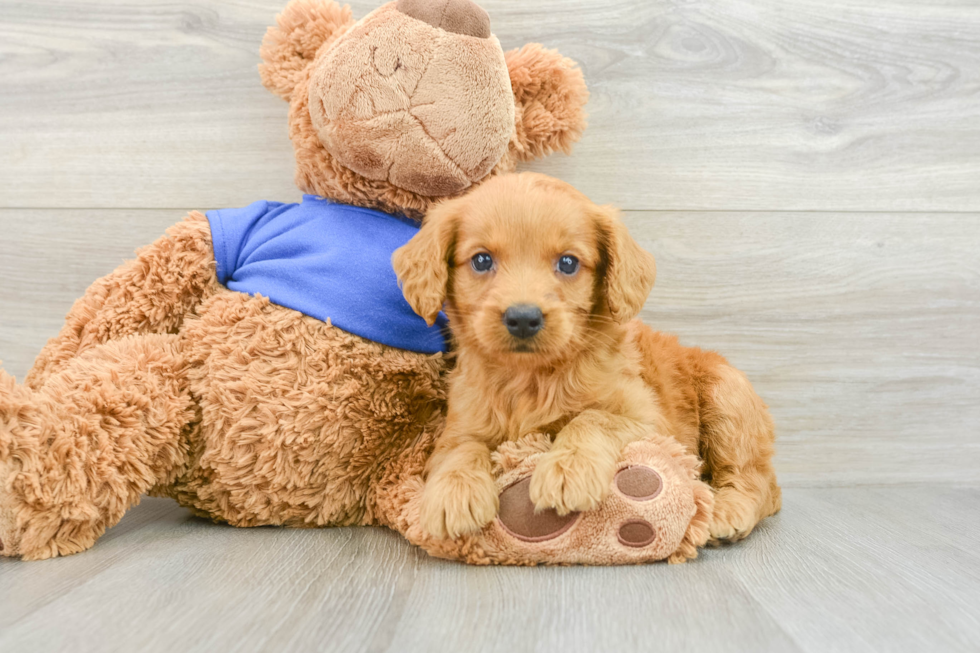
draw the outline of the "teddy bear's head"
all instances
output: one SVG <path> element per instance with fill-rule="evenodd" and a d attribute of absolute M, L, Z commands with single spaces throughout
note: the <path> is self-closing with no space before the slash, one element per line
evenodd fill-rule
<path fill-rule="evenodd" d="M 534 43 L 505 54 L 491 31 L 488 14 L 471 0 L 399 0 L 386 4 L 355 23 L 349 8 L 328 0 L 292 0 L 268 31 L 262 45 L 260 72 L 265 86 L 290 102 L 290 134 L 297 156 L 297 183 L 303 191 L 343 202 L 419 217 L 433 201 L 461 193 L 492 175 L 513 170 L 518 161 L 527 161 L 560 150 L 567 152 L 585 127 L 584 105 L 588 95 L 580 70 L 569 60 Z"/>

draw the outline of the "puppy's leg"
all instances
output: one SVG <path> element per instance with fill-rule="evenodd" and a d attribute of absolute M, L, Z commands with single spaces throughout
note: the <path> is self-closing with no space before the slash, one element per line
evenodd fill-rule
<path fill-rule="evenodd" d="M 650 428 L 635 420 L 603 411 L 591 409 L 582 412 L 568 423 L 556 436 L 551 450 L 542 457 L 532 475 L 529 496 L 538 509 L 553 508 L 561 515 L 574 511 L 588 510 L 597 506 L 608 494 L 622 449 L 627 443 L 639 439 Z"/>
<path fill-rule="evenodd" d="M 421 527 L 429 534 L 438 538 L 455 537 L 472 532 L 479 531 L 495 517 L 498 509 L 498 497 L 491 471 L 490 451 L 486 443 L 476 438 L 458 434 L 448 422 L 446 430 L 439 439 L 427 465 L 428 475 L 422 497 L 420 511 Z"/>
<path fill-rule="evenodd" d="M 727 365 L 721 365 L 715 371 L 715 380 L 702 397 L 702 419 L 699 449 L 716 494 L 713 518 L 708 531 L 714 540 L 738 541 L 748 535 L 760 520 L 779 511 L 781 504 L 781 494 L 772 465 L 774 429 L 768 410 L 743 373 Z"/>

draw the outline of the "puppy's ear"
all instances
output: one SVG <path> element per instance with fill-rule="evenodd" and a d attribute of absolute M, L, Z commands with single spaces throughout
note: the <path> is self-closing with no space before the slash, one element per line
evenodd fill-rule
<path fill-rule="evenodd" d="M 395 251 L 392 256 L 392 264 L 407 301 L 414 311 L 424 319 L 430 327 L 434 324 L 445 300 L 448 288 L 449 271 L 455 238 L 458 212 L 461 208 L 462 200 L 457 199 L 439 204 L 430 209 L 424 218 L 422 228 L 408 243 Z"/>
<path fill-rule="evenodd" d="M 349 26 L 354 24 L 350 7 L 346 5 L 342 6 L 333 0 L 292 0 L 277 17 L 277 26 L 269 27 L 261 45 L 260 53 L 263 63 L 258 66 L 263 84 L 272 92 L 289 101 L 294 88 L 309 64 L 313 62 L 320 47 L 326 42 L 344 32 Z"/>
<path fill-rule="evenodd" d="M 639 314 L 655 282 L 656 268 L 654 257 L 640 246 L 632 237 L 619 217 L 618 211 L 612 207 L 597 207 L 598 211 L 596 218 L 599 230 L 600 248 L 603 254 L 605 268 L 604 275 L 604 292 L 605 302 L 612 318 L 620 323 L 628 322 Z"/>

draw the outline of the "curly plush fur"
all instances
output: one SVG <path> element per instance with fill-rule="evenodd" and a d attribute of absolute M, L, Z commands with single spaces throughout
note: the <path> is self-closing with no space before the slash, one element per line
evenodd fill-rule
<path fill-rule="evenodd" d="M 368 341 L 260 298 L 232 292 L 217 283 L 209 225 L 204 215 L 194 212 L 111 274 L 95 282 L 73 306 L 60 333 L 45 346 L 22 386 L 0 370 L 0 555 L 36 560 L 86 550 L 145 493 L 172 497 L 201 516 L 241 526 L 268 524 L 311 526 L 380 523 L 402 528 L 405 484 L 420 471 L 444 420 L 446 358 L 393 349 Z M 419 217 L 434 199 L 363 177 L 337 163 L 319 141 L 310 119 L 308 86 L 313 63 L 355 25 L 349 9 L 329 0 L 292 0 L 264 38 L 260 75 L 267 88 L 290 101 L 289 127 L 296 150 L 298 183 L 302 189 L 337 201 Z M 544 107 L 550 119 L 534 108 L 535 127 L 514 126 L 515 137 L 489 176 L 514 167 L 513 150 L 567 150 L 584 127 L 585 86 L 580 69 L 556 53 L 537 48 L 534 68 L 514 81 L 514 115 L 525 115 L 524 104 Z"/>
<path fill-rule="evenodd" d="M 423 459 L 442 423 L 445 399 L 445 359 L 391 348 L 356 337 L 313 318 L 225 288 L 216 283 L 208 222 L 195 212 L 117 271 L 95 283 L 73 308 L 62 333 L 47 344 L 24 387 L 0 370 L 0 462 L 7 467 L 0 499 L 0 537 L 4 554 L 38 559 L 84 551 L 144 493 L 172 497 L 199 515 L 241 526 L 269 524 L 308 526 L 388 523 L 376 506 L 378 493 L 391 485 L 389 469 L 417 447 Z"/>

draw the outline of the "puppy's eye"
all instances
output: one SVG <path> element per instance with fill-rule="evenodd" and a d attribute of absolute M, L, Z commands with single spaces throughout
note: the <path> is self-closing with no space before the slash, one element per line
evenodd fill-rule
<path fill-rule="evenodd" d="M 492 269 L 493 265 L 493 260 L 490 254 L 486 253 L 478 253 L 472 257 L 471 264 L 474 270 L 479 273 L 483 273 Z"/>
<path fill-rule="evenodd" d="M 579 270 L 579 261 L 576 257 L 569 255 L 564 255 L 559 258 L 557 265 L 557 268 L 560 273 L 567 275 L 573 275 Z"/>

